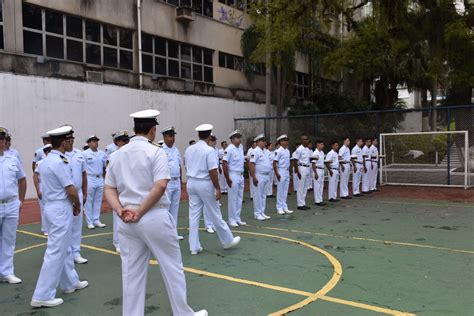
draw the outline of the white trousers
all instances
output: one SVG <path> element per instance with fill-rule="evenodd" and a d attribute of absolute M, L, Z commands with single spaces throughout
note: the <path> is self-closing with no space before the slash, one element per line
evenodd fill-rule
<path fill-rule="evenodd" d="M 310 177 L 310 167 L 298 166 L 299 171 L 301 175 L 301 178 L 296 182 L 298 182 L 297 193 L 297 206 L 299 207 L 304 206 L 306 205 L 306 201 L 305 201 L 307 193 L 307 178 Z"/>
<path fill-rule="evenodd" d="M 285 169 L 279 169 L 280 179 L 280 181 L 277 181 L 277 200 L 276 205 L 277 211 L 283 211 L 288 210 L 287 199 L 289 187 L 290 180 L 289 171 Z"/>
<path fill-rule="evenodd" d="M 180 179 L 175 179 L 177 180 L 171 180 L 168 182 L 167 189 L 166 191 L 171 203 L 169 209 L 170 214 L 172 215 L 175 226 L 176 228 L 178 225 L 178 220 L 179 206 L 181 194 L 181 183 Z"/>
<path fill-rule="evenodd" d="M 215 188 L 210 180 L 203 180 L 188 178 L 187 188 L 189 196 L 189 243 L 191 251 L 197 251 L 201 246 L 199 239 L 199 225 L 201 216 L 203 211 L 208 213 L 207 215 L 214 225 L 219 239 L 222 245 L 229 244 L 233 239 L 233 235 L 225 221 L 223 220 L 221 212 L 217 202 L 215 199 Z"/>
<path fill-rule="evenodd" d="M 72 205 L 68 200 L 62 201 L 45 201 L 45 215 L 49 225 L 47 248 L 44 257 L 44 259 L 33 296 L 33 300 L 53 300 L 56 296 L 56 290 L 59 284 L 62 290 L 72 289 L 80 280 L 74 266 L 74 261 L 71 249 L 71 240 L 73 217 Z"/>
<path fill-rule="evenodd" d="M 362 193 L 370 191 L 371 173 L 371 162 L 370 160 L 365 162 L 365 166 L 366 166 L 367 171 L 366 173 L 363 169 L 362 172 Z"/>
<path fill-rule="evenodd" d="M 330 169 L 332 170 L 332 177 L 329 173 L 328 194 L 328 198 L 331 199 L 337 199 L 337 191 L 339 176 L 339 170 Z"/>
<path fill-rule="evenodd" d="M 19 217 L 19 208 L 20 204 L 19 200 L 14 200 L 14 201 L 0 205 L 0 277 L 6 277 L 4 276 L 14 275 L 14 267 L 13 262 L 16 239 L 16 233 Z"/>
<path fill-rule="evenodd" d="M 82 188 L 76 188 L 78 195 L 79 200 L 81 203 L 81 213 L 77 216 L 73 216 L 72 230 L 71 237 L 71 241 L 73 257 L 79 256 L 80 254 L 80 248 L 82 236 L 83 216 L 83 212 L 84 208 L 82 203 L 83 199 L 83 195 Z"/>
<path fill-rule="evenodd" d="M 47 224 L 46 219 L 44 215 L 44 201 L 42 199 L 38 199 L 39 207 L 40 205 L 41 223 L 41 231 L 42 233 L 46 232 L 47 234 Z"/>
<path fill-rule="evenodd" d="M 349 196 L 349 191 L 348 186 L 349 182 L 349 178 L 351 170 L 351 166 L 350 163 L 345 163 L 344 165 L 343 163 L 344 169 L 344 171 L 341 171 L 340 176 L 340 195 L 341 197 L 345 197 Z"/>
<path fill-rule="evenodd" d="M 268 183 L 270 180 L 270 175 L 268 174 L 256 173 L 256 177 L 258 181 L 258 184 L 254 193 L 253 203 L 254 209 L 254 216 L 257 216 L 262 215 L 265 213 L 266 203 L 266 190 Z"/>
<path fill-rule="evenodd" d="M 119 236 L 118 229 L 119 223 L 121 220 L 115 211 L 114 209 L 113 211 L 113 244 L 115 248 L 120 248 Z"/>
<path fill-rule="evenodd" d="M 241 216 L 243 198 L 244 186 L 244 179 L 242 173 L 233 172 L 229 172 L 229 176 L 232 181 L 232 186 L 228 188 L 228 221 L 231 225 L 242 221 L 240 216 Z"/>
<path fill-rule="evenodd" d="M 324 181 L 324 169 L 321 169 L 317 168 L 316 171 L 318 175 L 318 179 L 317 180 L 313 178 L 313 188 L 315 203 L 319 203 L 323 202 Z"/>
<path fill-rule="evenodd" d="M 221 192 L 228 192 L 228 188 L 224 173 L 222 170 L 222 173 L 218 173 L 218 177 L 219 183 L 221 190 Z M 222 164 L 221 167 L 222 169 Z"/>
<path fill-rule="evenodd" d="M 87 188 L 88 194 L 85 207 L 86 219 L 88 225 L 93 225 L 95 222 L 100 221 L 100 214 L 102 203 L 104 186 L 104 182 L 103 178 L 97 178 L 92 176 L 88 176 L 87 179 L 88 183 Z"/>
<path fill-rule="evenodd" d="M 354 195 L 359 194 L 360 194 L 360 186 L 363 169 L 363 165 L 358 163 L 356 163 L 356 166 L 354 170 L 353 171 L 353 181 L 352 179 L 353 193 Z"/>
<path fill-rule="evenodd" d="M 309 175 L 306 179 L 306 188 L 307 190 L 312 189 L 313 189 L 313 180 L 314 176 L 311 166 L 310 168 Z"/>
<path fill-rule="evenodd" d="M 123 299 L 122 316 L 142 316 L 145 312 L 145 298 L 149 261 L 152 255 L 157 259 L 162 277 L 166 288 L 172 309 L 173 315 L 191 316 L 195 314 L 187 302 L 186 283 L 179 244 L 173 217 L 166 209 L 151 209 L 136 223 L 125 223 L 119 219 L 118 224 L 119 239 L 121 248 Z"/>
<path fill-rule="evenodd" d="M 296 192 L 297 192 L 298 188 L 299 179 L 296 173 L 297 172 L 293 172 L 292 176 L 293 178 L 293 191 Z"/>
<path fill-rule="evenodd" d="M 274 195 L 273 194 L 273 183 L 274 171 L 270 172 L 269 179 L 265 188 L 265 192 L 266 196 Z"/>
<path fill-rule="evenodd" d="M 373 163 L 372 161 L 373 169 L 371 170 L 372 172 L 372 174 L 370 190 L 372 190 L 372 191 L 377 189 L 377 185 L 378 169 L 378 163 L 374 161 Z"/>
<path fill-rule="evenodd" d="M 253 200 L 254 196 L 256 189 L 254 185 L 251 177 L 249 175 L 249 181 L 250 195 Z"/>

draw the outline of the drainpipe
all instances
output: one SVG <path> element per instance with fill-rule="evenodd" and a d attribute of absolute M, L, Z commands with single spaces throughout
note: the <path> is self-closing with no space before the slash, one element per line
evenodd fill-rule
<path fill-rule="evenodd" d="M 142 59 L 142 45 L 141 24 L 141 1 L 143 0 L 137 0 L 137 20 L 138 28 L 137 26 L 138 34 L 138 52 L 139 72 L 139 86 L 141 90 L 143 87 L 143 80 Z"/>

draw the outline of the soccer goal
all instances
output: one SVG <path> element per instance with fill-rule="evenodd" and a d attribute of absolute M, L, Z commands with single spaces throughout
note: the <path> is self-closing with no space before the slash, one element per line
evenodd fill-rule
<path fill-rule="evenodd" d="M 470 159 L 470 155 L 468 131 L 443 131 L 437 132 L 395 133 L 386 133 L 380 134 L 380 147 L 381 159 L 379 173 L 379 178 L 382 185 L 440 186 L 469 188 L 474 178 L 474 171 Z"/>

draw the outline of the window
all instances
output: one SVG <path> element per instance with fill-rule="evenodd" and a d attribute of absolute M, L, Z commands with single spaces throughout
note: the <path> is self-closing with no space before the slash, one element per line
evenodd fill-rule
<path fill-rule="evenodd" d="M 71 61 L 131 70 L 133 69 L 133 35 L 132 31 L 80 18 L 41 8 L 23 2 L 23 23 L 24 53 Z"/>
<path fill-rule="evenodd" d="M 245 65 L 246 67 L 243 57 L 241 57 L 221 52 L 219 52 L 219 67 L 240 71 L 244 71 Z M 248 66 L 252 72 L 258 75 L 265 75 L 265 65 L 263 64 L 250 64 Z"/>
<path fill-rule="evenodd" d="M 212 60 L 213 56 L 213 50 L 178 42 L 159 37 L 151 36 L 147 34 L 142 34 L 142 67 L 144 72 L 164 76 L 175 77 L 197 81 L 213 82 L 213 64 Z"/>
<path fill-rule="evenodd" d="M 4 49 L 4 42 L 3 25 L 3 4 L 2 0 L 0 0 L 0 49 Z"/>
<path fill-rule="evenodd" d="M 296 72 L 295 76 L 294 87 L 294 96 L 299 99 L 308 99 L 310 95 L 310 79 L 308 74 L 305 74 L 300 72 Z"/>
<path fill-rule="evenodd" d="M 244 10 L 246 6 L 245 2 L 247 2 L 244 0 L 219 0 L 219 2 L 225 4 L 225 5 L 233 7 L 239 10 Z"/>
<path fill-rule="evenodd" d="M 190 7 L 198 14 L 202 15 L 213 18 L 213 0 L 162 0 L 165 2 L 172 5 L 179 7 Z"/>

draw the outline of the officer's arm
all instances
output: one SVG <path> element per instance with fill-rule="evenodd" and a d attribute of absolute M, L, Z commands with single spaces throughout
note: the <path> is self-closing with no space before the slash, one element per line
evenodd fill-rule
<path fill-rule="evenodd" d="M 32 169 L 33 173 L 34 173 L 36 165 L 36 162 L 33 161 L 32 164 Z"/>
<path fill-rule="evenodd" d="M 122 214 L 122 206 L 120 202 L 118 192 L 116 188 L 106 184 L 104 190 L 104 195 L 108 203 L 117 214 L 118 214 L 120 218 Z"/>
<path fill-rule="evenodd" d="M 228 182 L 230 179 L 229 175 L 228 162 L 226 160 L 222 160 L 222 166 L 224 174 L 225 177 Z"/>
<path fill-rule="evenodd" d="M 40 199 L 42 198 L 41 195 L 39 184 L 39 175 L 36 171 L 33 175 L 33 180 L 34 184 L 37 194 L 38 198 Z"/>
<path fill-rule="evenodd" d="M 25 198 L 27 186 L 26 177 L 24 177 L 18 180 L 19 198 L 20 202 L 23 204 Z"/>
<path fill-rule="evenodd" d="M 141 217 L 153 207 L 161 198 L 165 192 L 169 180 L 167 179 L 161 179 L 154 183 L 154 184 L 149 194 L 147 195 L 142 203 L 136 211 L 138 213 L 139 217 Z"/>
<path fill-rule="evenodd" d="M 87 175 L 86 171 L 83 171 L 82 174 L 82 186 L 83 198 L 83 202 L 84 204 L 87 198 L 87 184 L 88 186 L 87 179 Z"/>
<path fill-rule="evenodd" d="M 74 215 L 78 215 L 80 211 L 80 206 L 81 202 L 79 200 L 77 192 L 74 186 L 72 185 L 68 185 L 70 186 L 65 187 L 66 192 L 69 200 L 72 202 L 73 206 L 74 210 L 73 208 Z"/>

